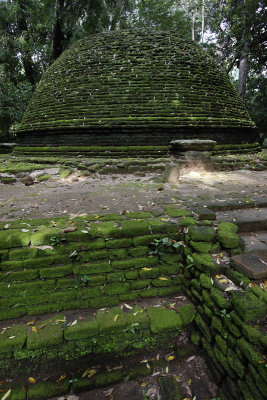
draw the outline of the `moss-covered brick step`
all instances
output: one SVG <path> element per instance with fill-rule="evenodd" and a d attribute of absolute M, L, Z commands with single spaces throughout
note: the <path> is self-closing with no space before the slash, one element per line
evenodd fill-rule
<path fill-rule="evenodd" d="M 16 349 L 22 349 L 26 342 L 28 328 L 24 325 L 14 325 L 13 327 L 9 327 L 6 329 L 2 329 L 1 331 L 0 342 L 0 353 L 7 353 L 11 352 Z"/>
<path fill-rule="evenodd" d="M 213 227 L 205 226 L 191 226 L 188 228 L 188 232 L 192 240 L 198 242 L 209 242 L 213 240 L 215 236 L 215 230 Z"/>
<path fill-rule="evenodd" d="M 121 226 L 122 228 L 122 234 L 126 236 L 132 236 L 132 237 L 140 235 L 145 235 L 150 233 L 148 223 L 144 221 L 130 221 L 127 220 L 123 221 Z"/>
<path fill-rule="evenodd" d="M 30 244 L 30 239 L 29 230 L 25 228 L 26 232 L 24 232 L 21 230 L 17 230 L 13 229 L 15 230 L 8 230 L 1 232 L 0 233 L 0 249 L 7 249 L 19 247 L 26 247 Z"/>
<path fill-rule="evenodd" d="M 191 212 L 189 210 L 183 209 L 179 209 L 178 206 L 170 205 L 166 205 L 164 209 L 165 209 L 166 213 L 171 217 L 175 218 L 183 216 L 187 216 L 191 215 Z"/>
<path fill-rule="evenodd" d="M 78 324 L 76 319 L 70 326 L 65 329 L 64 334 L 65 339 L 70 341 L 72 340 L 87 339 L 87 338 L 96 336 L 99 332 L 98 320 L 94 318 L 88 318 L 83 321 L 80 321 Z M 76 320 L 76 324 L 74 323 Z"/>
<path fill-rule="evenodd" d="M 177 330 L 177 331 L 181 330 L 181 329 L 183 325 L 183 321 L 180 315 L 178 315 L 175 311 L 162 308 L 148 307 L 147 310 L 149 316 L 150 322 L 150 328 L 153 333 L 156 333 L 167 332 L 171 330 Z"/>
<path fill-rule="evenodd" d="M 61 344 L 63 341 L 63 334 L 62 325 L 64 322 L 64 315 L 57 315 L 49 319 L 37 324 L 32 328 L 27 337 L 27 350 L 33 350 L 50 346 Z"/>
<path fill-rule="evenodd" d="M 232 300 L 234 308 L 241 318 L 246 322 L 252 321 L 262 317 L 266 315 L 267 309 L 266 303 L 262 301 L 252 293 L 248 291 L 235 291 L 232 295 Z"/>
<path fill-rule="evenodd" d="M 221 245 L 226 249 L 233 249 L 237 247 L 239 247 L 239 236 L 236 234 L 230 231 L 222 229 L 219 229 L 217 233 L 216 238 Z"/>

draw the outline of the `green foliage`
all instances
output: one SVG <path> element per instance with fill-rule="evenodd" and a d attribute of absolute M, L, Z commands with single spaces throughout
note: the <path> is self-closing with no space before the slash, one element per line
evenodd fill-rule
<path fill-rule="evenodd" d="M 151 248 L 154 249 L 149 252 L 150 255 L 162 255 L 164 251 L 165 250 L 169 248 L 174 250 L 179 252 L 180 246 L 177 241 L 174 240 L 167 237 L 160 239 L 154 239 L 154 241 L 150 243 Z"/>

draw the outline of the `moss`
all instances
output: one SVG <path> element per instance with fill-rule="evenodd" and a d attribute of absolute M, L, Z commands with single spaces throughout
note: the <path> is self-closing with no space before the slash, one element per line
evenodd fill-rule
<path fill-rule="evenodd" d="M 138 274 L 139 272 L 139 277 L 142 279 L 150 278 L 154 278 L 158 276 L 160 271 L 158 267 L 152 267 L 154 268 L 149 268 L 139 269 Z"/>
<path fill-rule="evenodd" d="M 197 314 L 195 318 L 195 320 L 196 324 L 203 335 L 208 342 L 211 343 L 212 339 L 212 337 L 210 329 L 202 317 L 198 314 Z"/>
<path fill-rule="evenodd" d="M 173 205 L 166 205 L 164 209 L 169 216 L 175 218 L 183 216 L 187 216 L 191 214 L 191 212 L 187 210 L 181 209 L 179 209 Z"/>
<path fill-rule="evenodd" d="M 36 325 L 38 331 L 33 331 L 33 330 L 28 333 L 27 340 L 27 349 L 32 350 L 59 344 L 63 342 L 63 332 L 61 327 L 62 323 L 61 321 L 65 318 L 61 315 L 56 315 L 50 319 L 41 322 Z"/>
<path fill-rule="evenodd" d="M 167 310 L 163 308 L 148 307 L 147 310 L 149 316 L 150 324 L 150 328 L 153 333 L 156 333 L 167 332 L 171 330 L 180 330 L 182 327 L 183 321 L 182 323 L 182 318 L 178 314 L 171 310 Z"/>
<path fill-rule="evenodd" d="M 67 393 L 70 387 L 70 385 L 68 381 L 67 380 L 62 382 L 59 386 L 57 383 L 53 382 L 44 382 L 33 384 L 29 386 L 27 394 L 27 398 L 30 400 L 46 400 L 51 397 L 58 396 Z"/>
<path fill-rule="evenodd" d="M 212 282 L 210 277 L 202 273 L 203 274 L 200 274 L 199 278 L 199 282 L 201 286 L 207 289 L 209 289 L 213 287 Z"/>
<path fill-rule="evenodd" d="M 183 259 L 182 254 L 170 253 L 165 254 L 167 253 L 160 255 L 160 260 L 165 263 L 170 264 L 177 264 L 177 263 L 182 261 Z"/>
<path fill-rule="evenodd" d="M 222 332 L 223 327 L 221 319 L 217 318 L 219 317 L 213 316 L 212 321 L 211 327 L 215 329 L 220 333 Z"/>
<path fill-rule="evenodd" d="M 235 309 L 243 320 L 247 322 L 251 321 L 265 315 L 266 311 L 266 305 L 258 298 L 252 293 L 248 291 L 242 292 L 244 291 L 236 291 L 232 294 L 232 298 L 233 304 Z"/>
<path fill-rule="evenodd" d="M 219 223 L 217 228 L 218 228 L 219 232 L 221 230 L 233 233 L 237 233 L 238 229 L 238 226 L 236 224 L 229 222 L 224 222 L 224 221 Z"/>
<path fill-rule="evenodd" d="M 211 251 L 212 245 L 211 243 L 205 242 L 198 242 L 190 241 L 190 245 L 193 249 L 195 251 L 201 253 L 209 253 Z"/>
<path fill-rule="evenodd" d="M 126 270 L 124 274 L 125 274 L 125 278 L 130 280 L 137 279 L 138 277 L 138 271 L 135 269 L 128 269 L 130 270 Z"/>
<path fill-rule="evenodd" d="M 127 376 L 127 380 L 135 379 L 139 377 L 145 377 L 151 375 L 151 369 L 149 368 L 145 365 L 140 365 L 142 366 L 133 367 L 126 371 L 125 375 Z"/>
<path fill-rule="evenodd" d="M 109 284 L 108 284 L 104 287 L 103 292 L 106 295 L 122 294 L 128 291 L 130 286 L 126 283 L 111 283 Z"/>
<path fill-rule="evenodd" d="M 178 263 L 175 265 L 176 264 L 170 265 L 160 265 L 159 270 L 160 268 L 160 272 L 163 276 L 164 274 L 173 275 L 178 274 L 182 267 L 182 264 Z"/>
<path fill-rule="evenodd" d="M 149 286 L 151 282 L 151 280 L 149 279 L 141 279 L 143 280 L 139 279 L 141 280 L 137 280 L 130 283 L 131 288 L 134 289 L 141 289 Z"/>
<path fill-rule="evenodd" d="M 253 365 L 258 366 L 259 364 L 260 361 L 261 363 L 262 356 L 256 349 L 243 338 L 239 338 L 236 343 L 239 348 L 243 354 Z"/>
<path fill-rule="evenodd" d="M 121 369 L 113 371 L 99 374 L 98 373 L 95 377 L 95 387 L 102 387 L 107 386 L 120 382 L 123 378 L 122 370 Z"/>
<path fill-rule="evenodd" d="M 200 342 L 200 335 L 198 331 L 195 330 L 191 332 L 190 339 L 193 344 L 197 346 L 199 346 Z"/>
<path fill-rule="evenodd" d="M 183 325 L 187 325 L 193 321 L 195 317 L 196 313 L 195 308 L 193 305 L 194 304 L 187 304 L 183 306 L 179 306 L 178 311 L 181 316 L 183 321 Z"/>
<path fill-rule="evenodd" d="M 215 266 L 212 258 L 211 255 L 202 253 L 193 253 L 192 256 L 196 265 L 198 266 L 202 266 L 209 271 L 213 271 L 215 270 Z"/>
<path fill-rule="evenodd" d="M 36 248 L 23 248 L 25 249 L 20 249 L 10 250 L 9 253 L 9 260 L 23 260 L 28 258 L 32 258 L 36 257 L 38 253 L 38 249 Z"/>
<path fill-rule="evenodd" d="M 134 267 L 140 269 L 138 268 L 150 267 L 155 265 L 158 264 L 159 260 L 158 258 L 153 256 L 148 256 L 150 257 L 135 258 L 133 261 L 133 263 Z"/>
<path fill-rule="evenodd" d="M 90 288 L 85 288 L 79 289 L 78 294 L 78 298 L 81 299 L 85 299 L 89 298 L 98 297 L 102 295 L 102 291 L 100 287 L 94 287 Z"/>
<path fill-rule="evenodd" d="M 239 239 L 238 235 L 229 231 L 221 229 L 222 230 L 218 230 L 216 237 L 217 240 L 221 243 L 223 247 L 227 249 L 231 249 L 235 248 L 239 246 Z"/>
<path fill-rule="evenodd" d="M 64 332 L 64 337 L 65 339 L 70 341 L 74 340 L 87 339 L 87 338 L 96 336 L 98 333 L 99 328 L 98 326 L 98 322 L 96 318 L 92 318 L 90 319 L 88 318 L 83 321 L 78 321 L 78 323 L 72 326 L 67 327 Z"/>
<path fill-rule="evenodd" d="M 153 279 L 151 282 L 152 285 L 156 287 L 160 287 L 171 286 L 172 282 L 170 277 L 166 276 L 161 276 L 157 279 Z"/>
<path fill-rule="evenodd" d="M 151 213 L 150 212 L 146 212 L 142 211 L 140 212 L 127 212 L 126 215 L 127 218 L 140 219 L 144 219 L 149 218 L 151 217 Z"/>
<path fill-rule="evenodd" d="M 113 282 L 120 282 L 124 280 L 125 279 L 124 276 L 123 272 L 114 272 L 116 273 L 111 273 L 107 275 L 107 281 L 108 283 Z"/>
<path fill-rule="evenodd" d="M 138 257 L 143 256 L 148 254 L 148 247 L 146 246 L 139 246 L 135 248 L 130 248 L 128 251 L 129 255 L 133 257 Z"/>
<path fill-rule="evenodd" d="M 144 235 L 149 234 L 149 228 L 147 223 L 146 222 L 134 221 L 129 221 L 127 220 L 122 222 L 122 234 L 126 236 L 133 236 Z"/>
<path fill-rule="evenodd" d="M 92 261 L 100 259 L 105 259 L 109 258 L 110 253 L 109 251 L 105 249 L 100 249 L 102 250 L 98 250 L 87 252 L 83 252 L 82 255 L 84 261 Z"/>
<path fill-rule="evenodd" d="M 38 178 L 39 182 L 41 182 L 49 180 L 51 177 L 51 175 L 40 175 Z"/>
<path fill-rule="evenodd" d="M 120 301 L 133 301 L 138 298 L 138 293 L 131 291 L 133 292 L 129 292 L 125 294 L 120 295 L 119 297 Z"/>
<path fill-rule="evenodd" d="M 227 309 L 231 308 L 231 302 L 227 299 L 226 295 L 224 298 L 224 293 L 220 291 L 221 290 L 215 288 L 211 288 L 211 292 L 210 290 L 211 296 L 215 302 L 220 308 Z"/>
<path fill-rule="evenodd" d="M 185 218 L 180 218 L 179 221 L 180 225 L 184 226 L 185 227 L 189 227 L 197 224 L 197 221 L 192 217 L 183 217 Z"/>
<path fill-rule="evenodd" d="M 22 270 L 24 271 L 12 272 L 8 272 L 4 274 L 0 274 L 0 282 L 11 282 L 22 281 L 33 280 L 38 277 L 38 271 L 34 270 Z"/>
<path fill-rule="evenodd" d="M 151 288 L 149 287 L 145 289 L 139 291 L 138 294 L 141 297 L 146 298 L 150 297 L 154 297 L 158 296 L 159 292 L 159 289 L 155 288 Z"/>
<path fill-rule="evenodd" d="M 104 297 L 90 299 L 90 307 L 93 308 L 97 308 L 97 309 L 105 307 L 118 305 L 119 301 L 119 298 L 116 296 L 102 296 Z"/>
<path fill-rule="evenodd" d="M 192 241 L 199 242 L 209 242 L 213 240 L 215 236 L 215 230 L 213 227 L 205 226 L 190 226 L 188 232 L 189 234 L 192 240 Z"/>
<path fill-rule="evenodd" d="M 121 239 L 116 239 L 106 240 L 106 247 L 112 249 L 127 248 L 132 246 L 133 240 L 130 238 L 123 238 Z"/>
<path fill-rule="evenodd" d="M 13 230 L 8 230 L 4 232 L 0 232 L 0 249 L 7 249 L 19 247 L 26 247 L 29 245 L 30 241 L 30 236 L 28 232 L 24 232 L 20 230 L 11 229 Z"/>
<path fill-rule="evenodd" d="M 0 347 L 0 353 L 6 353 L 10 351 L 11 350 L 18 349 L 22 349 L 26 341 L 27 333 L 27 327 L 24 325 L 14 325 L 13 327 L 9 327 L 3 332 L 1 336 Z"/>
<path fill-rule="evenodd" d="M 261 288 L 257 286 L 253 286 L 250 290 L 253 294 L 257 296 L 260 300 L 265 302 L 266 304 L 267 302 L 267 292 Z"/>
<path fill-rule="evenodd" d="M 76 274 L 84 275 L 87 274 L 91 275 L 92 274 L 97 274 L 104 273 L 113 272 L 113 270 L 111 266 L 108 262 L 100 262 L 98 263 L 93 263 L 82 265 L 75 265 L 73 268 L 73 273 Z M 113 264 L 115 263 L 114 261 Z"/>
<path fill-rule="evenodd" d="M 16 309 L 2 310 L 1 309 L 0 316 L 0 320 L 6 320 L 20 317 L 26 315 L 27 311 L 25 307 L 20 307 Z"/>
<path fill-rule="evenodd" d="M 244 336 L 249 342 L 253 344 L 260 345 L 261 343 L 261 339 L 264 335 L 260 330 L 253 327 L 247 324 L 243 324 L 242 327 L 242 332 Z"/>
<path fill-rule="evenodd" d="M 249 371 L 251 374 L 257 387 L 263 396 L 267 397 L 267 385 L 264 381 L 262 377 L 260 375 L 258 371 L 253 365 L 249 363 L 248 366 Z"/>
<path fill-rule="evenodd" d="M 144 236 L 137 236 L 133 238 L 133 245 L 136 246 L 142 246 L 149 245 L 154 239 L 158 239 L 160 237 L 156 235 L 146 235 Z"/>
<path fill-rule="evenodd" d="M 227 354 L 228 346 L 226 341 L 219 335 L 215 335 L 215 339 L 218 346 L 224 355 L 226 355 Z"/>
<path fill-rule="evenodd" d="M 126 250 L 124 249 L 114 249 L 109 251 L 109 257 L 111 260 L 114 259 L 120 259 L 127 258 L 128 256 L 128 254 Z"/>
<path fill-rule="evenodd" d="M 40 277 L 45 278 L 50 278 L 61 277 L 72 274 L 72 265 L 67 265 L 65 266 L 56 267 L 50 268 L 41 268 L 39 271 Z"/>
<path fill-rule="evenodd" d="M 134 266 L 135 266 L 135 261 L 130 259 L 129 260 L 113 261 L 112 263 L 112 267 L 116 268 L 114 269 L 120 269 L 118 270 L 124 269 L 128 269 Z"/>
<path fill-rule="evenodd" d="M 84 241 L 83 243 L 79 244 L 77 244 L 77 248 L 75 249 L 83 248 L 84 251 L 91 250 L 96 250 L 105 248 L 106 244 L 105 240 L 100 238 L 97 239 L 88 241 Z M 123 247 L 122 245 L 121 247 Z"/>
<path fill-rule="evenodd" d="M 249 387 L 246 383 L 246 382 L 242 380 L 238 380 L 237 383 L 239 388 L 243 395 L 245 400 L 256 400 L 254 396 L 250 391 Z"/>
<path fill-rule="evenodd" d="M 126 327 L 127 321 L 124 315 L 119 307 L 115 307 L 115 308 L 110 309 L 106 312 L 99 311 L 97 315 L 98 322 L 99 326 L 99 333 L 102 334 L 108 335 L 121 330 Z"/>

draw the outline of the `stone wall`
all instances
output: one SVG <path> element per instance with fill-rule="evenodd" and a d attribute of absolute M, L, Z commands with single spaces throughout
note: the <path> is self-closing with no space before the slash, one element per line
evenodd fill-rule
<path fill-rule="evenodd" d="M 182 329 L 191 332 L 191 342 L 205 353 L 207 361 L 216 381 L 222 388 L 221 399 L 263 400 L 267 393 L 267 383 L 265 354 L 266 346 L 266 334 L 264 327 L 267 297 L 266 292 L 247 278 L 234 270 L 228 262 L 228 256 L 242 252 L 244 245 L 237 235 L 236 224 L 222 222 L 217 226 L 213 223 L 214 214 L 210 213 L 211 220 L 201 220 L 186 210 L 181 210 L 170 204 L 166 209 L 167 217 L 155 218 L 148 212 L 84 216 L 71 219 L 63 218 L 1 222 L 0 227 L 0 296 L 0 315 L 2 320 L 30 315 L 35 316 L 27 325 L 19 320 L 12 327 L 12 322 L 6 321 L 6 326 L 0 333 L 1 377 L 13 377 L 22 383 L 26 375 L 32 372 L 43 374 L 53 365 L 57 365 L 57 372 L 67 373 L 79 367 L 96 365 L 100 357 L 106 360 L 123 357 L 129 357 L 144 349 L 175 348 Z M 186 295 L 192 303 L 177 308 L 153 307 L 142 308 L 130 302 L 137 299 L 172 296 L 178 293 Z M 78 374 L 76 389 L 102 386 L 99 382 L 114 383 L 126 377 L 126 371 L 111 372 L 110 378 L 96 371 L 93 379 L 85 378 Z M 27 399 L 46 399 L 48 393 L 57 394 L 66 392 L 69 388 L 67 379 L 61 386 L 44 382 L 29 387 Z M 96 316 L 71 321 L 58 312 L 72 309 L 79 310 L 84 309 L 98 309 Z M 54 312 L 47 320 L 34 322 L 37 315 Z M 11 399 L 25 399 L 26 395 L 20 388 Z M 105 310 L 98 310 L 110 306 L 121 306 Z"/>

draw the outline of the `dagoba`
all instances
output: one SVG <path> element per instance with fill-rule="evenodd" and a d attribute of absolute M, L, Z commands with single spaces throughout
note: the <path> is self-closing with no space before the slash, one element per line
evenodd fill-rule
<path fill-rule="evenodd" d="M 20 146 L 30 147 L 73 146 L 164 146 L 176 139 L 211 139 L 221 144 L 253 143 L 257 137 L 257 131 L 229 78 L 220 65 L 197 44 L 173 32 L 150 32 L 142 31 L 116 31 L 93 35 L 77 42 L 67 50 L 47 69 L 33 95 L 17 133 Z"/>

